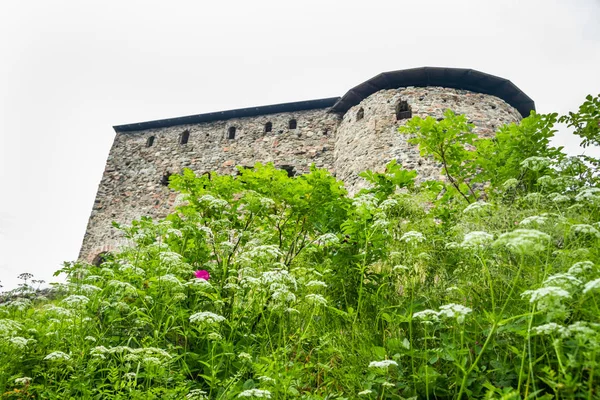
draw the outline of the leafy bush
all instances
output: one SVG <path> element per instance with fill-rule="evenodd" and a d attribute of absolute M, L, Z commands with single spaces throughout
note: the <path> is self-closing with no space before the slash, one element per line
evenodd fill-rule
<path fill-rule="evenodd" d="M 326 171 L 313 168 L 309 174 L 292 178 L 268 164 L 240 170 L 237 176 L 204 175 L 197 178 L 190 170 L 171 178 L 171 187 L 181 193 L 176 211 L 163 220 L 140 219 L 120 228 L 130 244 L 98 266 L 69 262 L 59 271 L 68 275 L 66 283 L 55 286 L 56 299 L 28 296 L 30 274 L 14 297 L 0 306 L 0 399 L 93 399 L 228 399 L 232 398 L 313 399 L 500 398 L 598 398 L 599 394 L 600 310 L 600 189 L 596 185 L 594 166 L 548 147 L 557 115 L 532 115 L 520 124 L 501 128 L 496 140 L 476 139 L 463 117 L 447 111 L 445 121 L 414 118 L 406 127 L 424 156 L 432 156 L 442 163 L 446 181 L 415 184 L 415 173 L 391 162 L 384 173 L 368 171 L 362 174 L 372 185 L 351 199 L 341 184 Z M 597 112 L 586 107 L 586 116 Z"/>

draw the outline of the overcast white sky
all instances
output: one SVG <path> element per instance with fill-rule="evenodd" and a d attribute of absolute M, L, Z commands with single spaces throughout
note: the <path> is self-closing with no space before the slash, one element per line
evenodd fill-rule
<path fill-rule="evenodd" d="M 588 93 L 600 93 L 600 0 L 517 0 L 487 1 L 445 0 L 295 1 L 219 1 L 41 0 L 37 1 L 2 1 L 0 8 L 0 280 L 5 289 L 16 287 L 18 273 L 29 272 L 48 281 L 63 261 L 76 259 L 114 134 L 113 125 L 259 105 L 340 96 L 350 88 L 383 71 L 425 66 L 442 66 L 472 68 L 509 79 L 535 100 L 538 112 L 565 112 L 575 109 Z M 577 142 L 562 129 L 557 141 L 577 153 Z"/>

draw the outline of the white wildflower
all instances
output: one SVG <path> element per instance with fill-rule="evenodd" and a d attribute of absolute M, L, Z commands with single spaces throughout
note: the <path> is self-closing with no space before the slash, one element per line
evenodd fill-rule
<path fill-rule="evenodd" d="M 9 339 L 9 342 L 15 346 L 16 347 L 22 349 L 26 347 L 29 341 L 28 340 L 28 339 L 21 337 L 17 336 Z"/>
<path fill-rule="evenodd" d="M 436 311 L 429 309 L 427 309 L 422 311 L 414 313 L 413 315 L 413 319 L 418 319 L 426 321 L 437 321 L 439 318 L 439 313 Z"/>
<path fill-rule="evenodd" d="M 132 275 L 145 276 L 145 271 L 141 268 L 133 266 L 135 265 L 129 264 L 123 264 L 119 269 L 120 272 L 134 274 Z"/>
<path fill-rule="evenodd" d="M 199 389 L 193 389 L 187 394 L 185 398 L 188 400 L 208 400 L 207 393 L 206 391 Z"/>
<path fill-rule="evenodd" d="M 531 229 L 518 229 L 503 234 L 495 241 L 495 245 L 503 245 L 512 251 L 525 254 L 544 250 L 550 241 L 550 236 L 547 234 L 537 230 Z"/>
<path fill-rule="evenodd" d="M 527 290 L 520 295 L 523 297 L 529 297 L 531 303 L 537 303 L 537 308 L 543 311 L 547 311 L 549 316 L 565 314 L 565 306 L 560 302 L 564 299 L 572 298 L 571 297 L 570 293 L 566 290 L 560 287 L 554 286 L 547 286 L 534 290 Z"/>
<path fill-rule="evenodd" d="M 551 201 L 557 203 L 563 203 L 568 202 L 571 200 L 569 196 L 559 193 L 554 192 L 547 195 L 547 198 Z"/>
<path fill-rule="evenodd" d="M 398 366 L 397 362 L 393 360 L 384 360 L 380 361 L 374 361 L 370 362 L 368 367 L 371 368 L 387 368 L 391 366 Z"/>
<path fill-rule="evenodd" d="M 525 196 L 524 199 L 525 200 L 532 203 L 537 203 L 541 202 L 544 198 L 544 196 L 542 194 L 535 192 L 531 193 L 530 193 Z"/>
<path fill-rule="evenodd" d="M 95 342 L 98 340 L 95 337 L 91 336 L 87 336 L 83 339 L 90 342 Z"/>
<path fill-rule="evenodd" d="M 374 221 L 373 226 L 374 228 L 384 230 L 389 226 L 390 222 L 384 219 L 378 219 Z"/>
<path fill-rule="evenodd" d="M 110 281 L 109 281 L 107 286 L 114 288 L 118 291 L 120 292 L 127 293 L 137 294 L 137 289 L 131 284 L 127 282 L 123 282 L 118 280 L 112 280 Z"/>
<path fill-rule="evenodd" d="M 583 293 L 585 294 L 591 291 L 595 291 L 600 289 L 600 278 L 587 282 L 584 286 Z"/>
<path fill-rule="evenodd" d="M 575 200 L 579 202 L 597 202 L 600 198 L 600 188 L 594 187 L 589 187 L 587 188 L 581 189 L 577 195 L 576 194 Z"/>
<path fill-rule="evenodd" d="M 158 366 L 162 364 L 161 360 L 159 358 L 150 356 L 148 356 L 142 358 L 142 362 L 147 366 Z"/>
<path fill-rule="evenodd" d="M 483 247 L 493 241 L 493 235 L 483 231 L 474 231 L 466 234 L 460 247 L 471 248 Z"/>
<path fill-rule="evenodd" d="M 178 237 L 183 237 L 183 235 L 181 231 L 177 229 L 173 228 L 169 228 L 168 230 L 167 228 L 167 235 L 170 235 Z"/>
<path fill-rule="evenodd" d="M 571 336 L 576 338 L 582 341 L 596 341 L 600 333 L 600 324 L 596 323 L 591 323 L 584 321 L 578 321 L 566 327 L 564 334 L 564 336 Z"/>
<path fill-rule="evenodd" d="M 158 280 L 161 284 L 165 284 L 177 286 L 181 286 L 182 285 L 180 281 L 175 275 L 171 274 L 167 274 L 162 276 L 161 275 L 158 279 Z"/>
<path fill-rule="evenodd" d="M 283 255 L 278 246 L 274 245 L 255 245 L 250 248 L 246 249 L 242 256 L 244 258 L 248 260 L 259 259 L 265 259 L 274 258 L 276 259 Z"/>
<path fill-rule="evenodd" d="M 539 171 L 548 166 L 553 161 L 547 157 L 542 157 L 534 156 L 526 159 L 522 161 L 520 165 L 525 169 L 528 169 L 532 171 Z"/>
<path fill-rule="evenodd" d="M 191 315 L 189 319 L 191 323 L 197 323 L 201 324 L 210 325 L 217 324 L 226 320 L 223 316 L 210 312 L 199 312 Z"/>
<path fill-rule="evenodd" d="M 590 261 L 583 261 L 573 264 L 573 265 L 568 271 L 569 274 L 576 275 L 583 273 L 585 271 L 589 271 L 593 269 L 594 265 L 594 263 Z"/>
<path fill-rule="evenodd" d="M 248 353 L 244 352 L 240 352 L 237 357 L 244 360 L 251 361 L 252 361 L 252 356 Z"/>
<path fill-rule="evenodd" d="M 513 189 L 516 188 L 519 182 L 518 180 L 514 178 L 509 178 L 511 179 L 506 180 L 502 185 L 505 190 Z"/>
<path fill-rule="evenodd" d="M 363 207 L 367 210 L 374 210 L 377 206 L 377 199 L 374 194 L 370 193 L 366 193 L 368 194 L 362 194 L 358 196 L 357 196 L 353 199 L 353 203 L 354 207 L 359 208 L 363 208 Z"/>
<path fill-rule="evenodd" d="M 482 201 L 478 201 L 470 204 L 463 210 L 463 213 L 475 213 L 485 209 L 486 208 L 490 206 L 490 204 L 486 202 Z"/>
<path fill-rule="evenodd" d="M 570 274 L 566 273 L 560 273 L 549 276 L 543 283 L 544 286 L 558 286 L 563 287 L 567 286 L 569 288 L 576 287 L 582 284 L 582 281 L 578 279 L 574 276 Z"/>
<path fill-rule="evenodd" d="M 395 272 L 404 271 L 408 271 L 409 269 L 409 268 L 403 265 L 395 265 L 394 267 L 393 265 L 392 271 Z"/>
<path fill-rule="evenodd" d="M 71 357 L 67 354 L 63 352 L 59 351 L 56 351 L 51 353 L 44 357 L 44 360 L 53 361 L 69 361 Z"/>
<path fill-rule="evenodd" d="M 451 303 L 446 305 L 441 306 L 438 315 L 448 318 L 456 318 L 458 323 L 463 323 L 467 314 L 471 313 L 473 309 L 457 304 Z"/>
<path fill-rule="evenodd" d="M 373 390 L 367 389 L 357 393 L 359 396 L 363 396 L 368 395 L 375 392 L 371 391 Z"/>
<path fill-rule="evenodd" d="M 524 226 L 533 224 L 542 225 L 546 223 L 547 221 L 547 217 L 541 216 L 531 216 L 522 220 L 519 224 Z"/>
<path fill-rule="evenodd" d="M 14 335 L 18 331 L 22 329 L 22 325 L 18 322 L 14 321 L 10 319 L 0 319 L 0 337 L 3 336 L 10 336 Z"/>
<path fill-rule="evenodd" d="M 62 300 L 62 304 L 63 303 L 70 307 L 77 307 L 84 306 L 89 302 L 89 298 L 85 296 L 81 295 L 70 295 Z"/>
<path fill-rule="evenodd" d="M 316 294 L 309 294 L 305 296 L 305 299 L 310 303 L 314 305 L 327 305 L 327 301 L 322 295 Z"/>
<path fill-rule="evenodd" d="M 19 298 L 17 299 L 12 301 L 7 304 L 7 307 L 13 309 L 20 311 L 23 311 L 31 306 L 32 304 L 31 300 L 24 298 Z"/>
<path fill-rule="evenodd" d="M 135 372 L 129 372 L 124 375 L 124 378 L 127 380 L 132 380 L 136 379 L 137 375 Z"/>
<path fill-rule="evenodd" d="M 44 310 L 48 313 L 53 315 L 58 316 L 68 317 L 72 315 L 71 311 L 65 308 L 57 306 L 50 304 L 44 306 Z"/>
<path fill-rule="evenodd" d="M 388 211 L 396 207 L 398 204 L 397 200 L 393 199 L 387 199 L 385 200 L 379 204 L 379 208 L 384 211 Z"/>
<path fill-rule="evenodd" d="M 296 297 L 294 293 L 291 292 L 285 288 L 281 288 L 273 291 L 272 295 L 272 299 L 280 303 L 292 302 L 296 301 Z"/>
<path fill-rule="evenodd" d="M 537 179 L 537 183 L 542 186 L 549 186 L 553 184 L 554 183 L 554 179 L 550 176 L 548 175 L 544 175 Z"/>
<path fill-rule="evenodd" d="M 219 199 L 214 197 L 214 196 L 207 194 L 204 195 L 198 198 L 198 201 L 204 205 L 210 208 L 215 209 L 220 209 L 229 208 L 229 203 L 225 200 Z"/>
<path fill-rule="evenodd" d="M 273 384 L 277 383 L 276 382 L 276 380 L 270 377 L 266 376 L 259 376 L 258 379 L 259 380 L 264 383 Z"/>
<path fill-rule="evenodd" d="M 19 378 L 17 378 L 13 381 L 17 384 L 20 385 L 25 385 L 29 384 L 32 380 L 32 378 L 28 377 L 23 377 Z"/>
<path fill-rule="evenodd" d="M 85 278 L 85 281 L 94 282 L 99 281 L 105 279 L 101 276 L 97 275 L 90 275 Z"/>
<path fill-rule="evenodd" d="M 267 390 L 259 389 L 247 389 L 249 390 L 245 390 L 238 395 L 238 397 L 260 398 L 265 398 L 270 399 L 271 397 L 271 392 Z"/>
<path fill-rule="evenodd" d="M 561 335 L 565 333 L 566 331 L 565 327 L 553 322 L 548 323 L 531 329 L 533 333 L 543 335 Z"/>
<path fill-rule="evenodd" d="M 578 234 L 595 236 L 596 238 L 600 238 L 600 233 L 596 228 L 591 225 L 587 224 L 577 224 L 571 226 L 571 232 Z"/>
<path fill-rule="evenodd" d="M 407 243 L 419 243 L 424 241 L 425 239 L 424 235 L 420 232 L 416 231 L 411 231 L 404 233 L 400 239 L 400 241 L 403 241 Z"/>
<path fill-rule="evenodd" d="M 89 295 L 93 294 L 102 290 L 100 287 L 94 285 L 88 284 L 83 284 L 78 287 L 80 291 L 84 293 Z"/>
<path fill-rule="evenodd" d="M 325 282 L 317 280 L 312 280 L 305 284 L 305 286 L 308 288 L 318 288 L 316 287 L 323 288 L 327 288 L 328 286 Z"/>
<path fill-rule="evenodd" d="M 240 286 L 234 283 L 228 283 L 222 287 L 224 288 L 222 289 L 229 290 L 240 290 L 241 288 Z"/>
<path fill-rule="evenodd" d="M 390 382 L 384 381 L 386 382 L 381 383 L 382 387 L 389 387 L 387 388 L 395 387 L 395 385 Z"/>

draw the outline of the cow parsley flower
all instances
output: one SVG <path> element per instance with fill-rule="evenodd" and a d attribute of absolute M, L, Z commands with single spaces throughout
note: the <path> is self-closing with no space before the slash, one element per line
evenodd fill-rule
<path fill-rule="evenodd" d="M 582 284 L 582 281 L 578 279 L 574 276 L 570 274 L 566 273 L 560 273 L 549 276 L 543 283 L 544 286 L 555 286 L 571 288 L 576 287 Z"/>
<path fill-rule="evenodd" d="M 158 281 L 162 284 L 166 284 L 176 286 L 182 286 L 181 282 L 175 275 L 171 274 L 168 274 L 158 277 Z"/>
<path fill-rule="evenodd" d="M 251 361 L 252 361 L 252 357 L 249 353 L 245 352 L 240 352 L 237 357 L 244 360 Z"/>
<path fill-rule="evenodd" d="M 538 310 L 547 311 L 549 317 L 556 315 L 561 315 L 565 313 L 565 307 L 561 302 L 562 300 L 571 298 L 571 294 L 566 290 L 560 287 L 554 286 L 546 286 L 535 290 L 527 290 L 520 295 L 523 297 L 529 297 L 531 303 L 537 303 Z"/>
<path fill-rule="evenodd" d="M 142 269 L 131 264 L 123 264 L 119 269 L 120 272 L 127 273 L 140 276 L 144 276 L 146 272 Z"/>
<path fill-rule="evenodd" d="M 563 335 L 566 331 L 565 327 L 553 322 L 551 322 L 546 324 L 535 327 L 532 328 L 531 331 L 536 334 L 545 335 Z"/>
<path fill-rule="evenodd" d="M 0 319 L 0 337 L 3 336 L 10 336 L 14 335 L 18 331 L 22 329 L 22 325 L 18 322 L 14 321 L 10 319 Z"/>
<path fill-rule="evenodd" d="M 490 206 L 490 204 L 486 202 L 482 201 L 478 201 L 470 204 L 463 210 L 463 213 L 476 213 L 483 210 L 488 207 Z"/>
<path fill-rule="evenodd" d="M 575 200 L 579 202 L 596 202 L 600 200 L 600 188 L 594 187 L 589 187 L 587 188 L 581 189 L 577 195 L 576 194 Z"/>
<path fill-rule="evenodd" d="M 541 194 L 537 192 L 527 194 L 524 198 L 524 200 L 533 203 L 537 203 L 541 202 L 544 198 L 545 197 Z"/>
<path fill-rule="evenodd" d="M 516 229 L 516 230 L 502 234 L 494 243 L 496 245 L 503 245 L 512 251 L 523 254 L 527 254 L 545 250 L 550 240 L 550 236 L 547 234 L 537 230 L 531 229 Z"/>
<path fill-rule="evenodd" d="M 88 297 L 81 295 L 70 295 L 62 300 L 62 304 L 63 303 L 70 307 L 79 307 L 84 306 L 90 301 Z"/>
<path fill-rule="evenodd" d="M 276 380 L 270 377 L 266 376 L 259 376 L 258 379 L 259 380 L 264 383 L 269 384 L 275 384 L 276 382 Z"/>
<path fill-rule="evenodd" d="M 63 352 L 60 351 L 56 351 L 49 354 L 44 357 L 44 360 L 53 361 L 69 361 L 71 357 L 67 354 Z"/>
<path fill-rule="evenodd" d="M 483 247 L 493 241 L 493 235 L 483 231 L 474 231 L 466 234 L 460 246 L 466 248 L 474 248 Z"/>
<path fill-rule="evenodd" d="M 429 309 L 427 309 L 422 311 L 414 313 L 413 315 L 413 319 L 418 319 L 426 321 L 438 321 L 439 319 L 439 313 L 436 311 Z"/>
<path fill-rule="evenodd" d="M 14 380 L 15 384 L 21 385 L 25 385 L 29 384 L 32 380 L 32 378 L 30 377 L 20 377 L 22 378 L 17 378 Z"/>
<path fill-rule="evenodd" d="M 513 189 L 517 187 L 519 182 L 518 180 L 514 178 L 510 178 L 503 183 L 502 186 L 505 190 L 508 190 Z"/>
<path fill-rule="evenodd" d="M 208 400 L 207 393 L 206 391 L 199 389 L 193 389 L 186 395 L 185 399 L 190 400 Z"/>
<path fill-rule="evenodd" d="M 56 316 L 66 317 L 70 317 L 72 315 L 72 311 L 62 307 L 56 306 L 52 304 L 48 304 L 43 307 L 46 312 L 50 314 L 52 314 Z"/>
<path fill-rule="evenodd" d="M 374 194 L 370 193 L 365 193 L 367 194 L 362 194 L 357 196 L 352 200 L 354 207 L 359 208 L 363 208 L 369 211 L 374 210 L 377 206 L 377 199 Z"/>
<path fill-rule="evenodd" d="M 406 243 L 419 243 L 424 241 L 425 240 L 425 236 L 420 232 L 416 231 L 411 231 L 404 233 L 400 239 L 400 241 L 404 241 Z"/>
<path fill-rule="evenodd" d="M 311 281 L 307 282 L 305 286 L 308 288 L 327 288 L 328 286 L 325 282 L 317 280 L 313 280 Z"/>
<path fill-rule="evenodd" d="M 471 313 L 473 309 L 457 304 L 451 303 L 449 304 L 440 306 L 440 310 L 438 314 L 440 316 L 448 318 L 456 318 L 458 323 L 463 323 L 467 314 Z"/>
<path fill-rule="evenodd" d="M 9 342 L 19 349 L 22 349 L 26 347 L 29 341 L 28 340 L 28 339 L 21 337 L 17 336 L 9 339 Z"/>
<path fill-rule="evenodd" d="M 271 397 L 271 392 L 267 390 L 259 389 L 247 389 L 249 390 L 245 390 L 238 395 L 238 398 L 242 397 L 257 398 L 265 398 L 270 399 Z"/>
<path fill-rule="evenodd" d="M 88 284 L 83 284 L 78 287 L 80 291 L 84 293 L 89 295 L 93 294 L 102 290 L 100 287 L 94 285 Z"/>
<path fill-rule="evenodd" d="M 563 203 L 568 202 L 572 199 L 568 196 L 560 193 L 558 193 L 554 192 L 556 193 L 551 193 L 547 195 L 547 198 L 551 201 L 557 203 Z"/>
<path fill-rule="evenodd" d="M 198 201 L 203 205 L 216 210 L 229 208 L 229 203 L 225 200 L 219 199 L 209 194 L 206 194 L 198 198 Z"/>
<path fill-rule="evenodd" d="M 370 362 L 368 367 L 371 368 L 387 368 L 391 366 L 398 366 L 397 362 L 393 360 L 384 360 L 380 361 L 374 361 Z"/>
<path fill-rule="evenodd" d="M 523 226 L 532 225 L 530 224 L 542 225 L 546 223 L 547 221 L 547 217 L 543 216 L 531 216 L 522 220 L 519 224 L 519 225 Z"/>
<path fill-rule="evenodd" d="M 596 238 L 600 238 L 600 233 L 596 228 L 591 225 L 587 224 L 577 224 L 571 226 L 571 232 L 577 234 L 595 236 Z"/>
<path fill-rule="evenodd" d="M 549 157 L 544 157 L 532 156 L 522 161 L 520 164 L 524 169 L 528 169 L 532 171 L 539 171 L 548 166 L 549 166 L 552 161 Z"/>
<path fill-rule="evenodd" d="M 309 294 L 305 296 L 305 298 L 310 304 L 315 305 L 327 305 L 327 301 L 322 295 L 316 294 Z"/>
<path fill-rule="evenodd" d="M 574 275 L 578 275 L 584 272 L 585 271 L 589 271 L 593 269 L 594 263 L 590 261 L 583 261 L 573 264 L 573 265 L 568 271 L 568 273 Z"/>
<path fill-rule="evenodd" d="M 189 319 L 191 323 L 196 323 L 206 325 L 214 325 L 222 322 L 226 320 L 223 316 L 210 312 L 199 312 L 191 315 Z"/>
<path fill-rule="evenodd" d="M 368 389 L 361 391 L 357 393 L 360 396 L 370 395 L 371 393 L 375 393 L 372 390 Z"/>
<path fill-rule="evenodd" d="M 584 286 L 583 293 L 585 294 L 591 291 L 595 291 L 600 289 L 600 278 L 587 282 Z"/>

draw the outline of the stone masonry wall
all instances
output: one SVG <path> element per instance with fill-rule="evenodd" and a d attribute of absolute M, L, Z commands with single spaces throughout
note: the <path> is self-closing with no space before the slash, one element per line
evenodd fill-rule
<path fill-rule="evenodd" d="M 334 134 L 340 118 L 326 109 L 311 110 L 234 119 L 117 134 L 110 152 L 85 235 L 79 258 L 91 262 L 101 252 L 114 250 L 121 243 L 118 233 L 112 226 L 112 221 L 127 223 L 142 216 L 164 217 L 172 210 L 176 194 L 161 182 L 167 174 L 180 173 L 183 168 L 189 168 L 199 174 L 209 171 L 232 174 L 236 172 L 235 166 L 251 166 L 258 162 L 272 162 L 277 166 L 293 167 L 296 174 L 307 173 L 312 162 L 318 167 L 334 171 L 333 160 Z M 190 133 L 188 144 L 180 144 L 181 135 L 186 131 Z M 230 126 L 236 128 L 235 139 L 228 139 Z M 295 119 L 298 126 L 294 129 L 289 129 L 290 119 Z M 264 132 L 267 121 L 272 123 L 272 132 Z M 154 136 L 153 146 L 148 147 L 148 139 Z"/>
<path fill-rule="evenodd" d="M 465 114 L 476 127 L 473 131 L 483 137 L 491 137 L 498 126 L 508 123 L 520 121 L 521 116 L 517 110 L 502 100 L 493 96 L 462 90 L 439 87 L 411 87 L 379 91 L 366 98 L 346 112 L 336 134 L 334 157 L 334 167 L 338 178 L 344 181 L 350 193 L 355 193 L 365 186 L 365 181 L 356 174 L 367 169 L 383 172 L 385 165 L 394 158 L 406 168 L 417 170 L 420 179 L 439 177 L 440 167 L 431 160 L 420 158 L 417 147 L 407 143 L 407 137 L 398 133 L 398 127 L 405 124 L 408 119 L 396 120 L 396 106 L 400 100 L 408 101 L 413 116 L 441 118 L 447 108 L 458 114 Z M 361 120 L 358 115 L 361 108 L 364 116 Z"/>
<path fill-rule="evenodd" d="M 318 167 L 329 169 L 338 179 L 345 181 L 348 190 L 352 195 L 365 186 L 364 180 L 358 177 L 358 173 L 367 169 L 382 171 L 387 163 L 395 158 L 406 168 L 418 170 L 420 179 L 434 177 L 440 173 L 440 166 L 429 160 L 421 158 L 416 147 L 408 144 L 405 137 L 397 132 L 399 126 L 405 124 L 407 119 L 396 120 L 396 105 L 401 101 L 407 101 L 414 116 L 441 118 L 445 109 L 466 115 L 476 127 L 475 132 L 484 137 L 492 136 L 498 126 L 522 119 L 519 112 L 502 100 L 493 96 L 461 90 L 438 87 L 410 87 L 376 92 L 348 110 L 343 117 L 323 109 L 232 119 L 134 132 L 118 133 L 110 152 L 88 225 L 79 258 L 91 263 L 99 253 L 116 249 L 122 241 L 111 222 L 128 223 L 142 216 L 157 218 L 166 216 L 173 208 L 176 194 L 165 185 L 165 178 L 187 167 L 199 174 L 209 171 L 232 174 L 236 172 L 235 166 L 251 166 L 258 162 L 272 162 L 278 167 L 292 168 L 296 174 L 307 173 L 312 162 Z M 183 132 L 189 132 L 188 144 L 179 144 Z M 235 139 L 228 139 L 229 127 L 236 127 Z M 297 127 L 290 130 L 289 123 L 291 119 L 297 120 Z M 267 121 L 272 123 L 272 132 L 264 132 Z M 150 137 L 155 137 L 152 145 L 148 146 Z M 364 117 L 358 119 L 360 109 Z"/>

